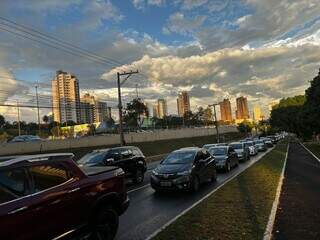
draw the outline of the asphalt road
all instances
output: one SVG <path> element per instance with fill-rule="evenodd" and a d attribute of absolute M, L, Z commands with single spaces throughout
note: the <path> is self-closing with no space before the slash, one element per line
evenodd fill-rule
<path fill-rule="evenodd" d="M 278 240 L 284 240 L 288 239 L 292 240 L 309 239 L 320 240 L 320 174 L 320 162 L 298 143 L 291 143 L 289 149 L 288 157 L 280 199 L 280 200 L 273 229 L 273 239 Z"/>
<path fill-rule="evenodd" d="M 159 162 L 155 162 L 148 164 L 148 170 L 145 176 L 144 182 L 138 186 L 129 186 L 128 191 L 131 202 L 128 209 L 120 218 L 119 229 L 116 238 L 118 240 L 140 240 L 148 238 L 152 234 L 164 225 L 212 191 L 224 183 L 233 176 L 237 175 L 259 160 L 265 153 L 262 153 L 252 158 L 247 162 L 240 164 L 240 166 L 234 169 L 229 173 L 222 173 L 218 175 L 217 183 L 212 183 L 204 184 L 197 193 L 178 193 L 156 194 L 149 184 L 150 175 L 152 170 Z"/>

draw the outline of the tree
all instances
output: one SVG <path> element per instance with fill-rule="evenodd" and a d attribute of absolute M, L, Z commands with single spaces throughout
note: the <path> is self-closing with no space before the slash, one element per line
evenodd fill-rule
<path fill-rule="evenodd" d="M 136 127 L 140 128 L 143 123 L 143 121 L 144 117 L 148 117 L 149 116 L 149 112 L 147 107 L 143 101 L 139 98 L 135 98 L 137 99 L 133 99 L 131 102 L 127 103 L 127 105 L 124 114 L 124 120 L 129 127 Z"/>
<path fill-rule="evenodd" d="M 246 120 L 244 120 L 244 121 L 240 123 L 237 127 L 237 129 L 240 131 L 238 132 L 249 134 L 247 133 L 251 133 L 253 126 L 254 125 L 250 122 Z"/>
<path fill-rule="evenodd" d="M 49 117 L 46 115 L 44 115 L 42 119 L 44 123 L 45 121 L 46 125 L 49 121 Z"/>
<path fill-rule="evenodd" d="M 4 116 L 0 115 L 0 128 L 2 128 L 5 124 L 6 122 Z"/>

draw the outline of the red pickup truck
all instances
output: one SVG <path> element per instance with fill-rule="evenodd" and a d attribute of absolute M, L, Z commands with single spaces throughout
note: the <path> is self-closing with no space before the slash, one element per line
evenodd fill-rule
<path fill-rule="evenodd" d="M 127 195 L 123 169 L 115 167 L 100 167 L 80 168 L 73 162 L 73 154 L 43 154 L 20 157 L 0 162 L 0 239 L 12 240 L 41 239 L 67 239 L 84 234 L 90 239 L 113 239 L 117 232 L 119 216 L 127 209 L 129 202 Z"/>

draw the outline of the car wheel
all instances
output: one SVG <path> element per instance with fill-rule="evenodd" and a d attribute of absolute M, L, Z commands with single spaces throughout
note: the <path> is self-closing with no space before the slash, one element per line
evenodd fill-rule
<path fill-rule="evenodd" d="M 113 240 L 117 232 L 119 223 L 119 219 L 118 215 L 116 211 L 113 207 L 109 206 L 104 208 L 99 209 L 99 210 L 94 218 L 94 222 L 92 228 L 92 232 L 90 238 L 90 240 Z"/>
<path fill-rule="evenodd" d="M 193 192 L 197 192 L 199 189 L 200 183 L 198 177 L 194 177 L 192 181 L 191 187 L 191 191 Z"/>
<path fill-rule="evenodd" d="M 227 162 L 225 167 L 225 171 L 228 172 L 232 171 L 231 170 L 231 167 L 230 162 Z"/>
<path fill-rule="evenodd" d="M 217 171 L 215 168 L 214 173 L 214 174 L 211 178 L 211 182 L 216 182 L 217 180 Z"/>
<path fill-rule="evenodd" d="M 138 184 L 143 182 L 144 178 L 144 174 L 142 170 L 140 169 L 139 168 L 136 172 L 135 176 L 133 180 L 134 183 Z"/>

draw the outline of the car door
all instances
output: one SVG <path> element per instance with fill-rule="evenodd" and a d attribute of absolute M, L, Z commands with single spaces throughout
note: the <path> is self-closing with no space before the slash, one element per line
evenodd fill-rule
<path fill-rule="evenodd" d="M 54 238 L 79 227 L 80 225 L 85 223 L 88 213 L 87 204 L 82 191 L 78 186 L 77 178 L 61 163 L 53 162 L 46 162 L 27 167 L 31 180 L 32 191 L 33 195 L 32 204 L 29 209 L 32 214 L 38 218 L 38 221 L 33 221 L 34 226 L 41 226 L 40 228 L 42 239 Z"/>
<path fill-rule="evenodd" d="M 238 159 L 237 154 L 233 148 L 231 147 L 229 147 L 228 152 L 228 153 L 230 156 L 230 161 L 232 161 L 234 165 L 238 163 Z"/>
<path fill-rule="evenodd" d="M 39 217 L 33 214 L 28 210 L 32 202 L 32 196 L 30 190 L 30 182 L 25 168 L 19 167 L 13 168 L 9 167 L 0 170 L 0 233 L 1 239 L 13 239 L 17 240 L 24 239 L 39 239 L 40 236 L 38 230 L 42 228 L 41 226 L 34 227 L 35 222 L 39 222 Z"/>
<path fill-rule="evenodd" d="M 208 179 L 208 174 L 207 161 L 205 161 L 205 156 L 203 152 L 203 151 L 200 150 L 199 152 L 198 150 L 195 161 L 196 165 L 197 174 L 200 180 L 201 183 L 207 179 Z"/>
<path fill-rule="evenodd" d="M 203 155 L 204 159 L 206 162 L 206 175 L 207 179 L 211 179 L 216 173 L 215 159 L 211 155 L 207 150 L 203 150 Z"/>
<path fill-rule="evenodd" d="M 123 148 L 120 150 L 121 158 L 121 165 L 122 165 L 125 172 L 130 175 L 134 175 L 136 172 L 137 168 L 136 163 L 134 160 L 134 156 L 132 150 L 129 148 Z"/>

